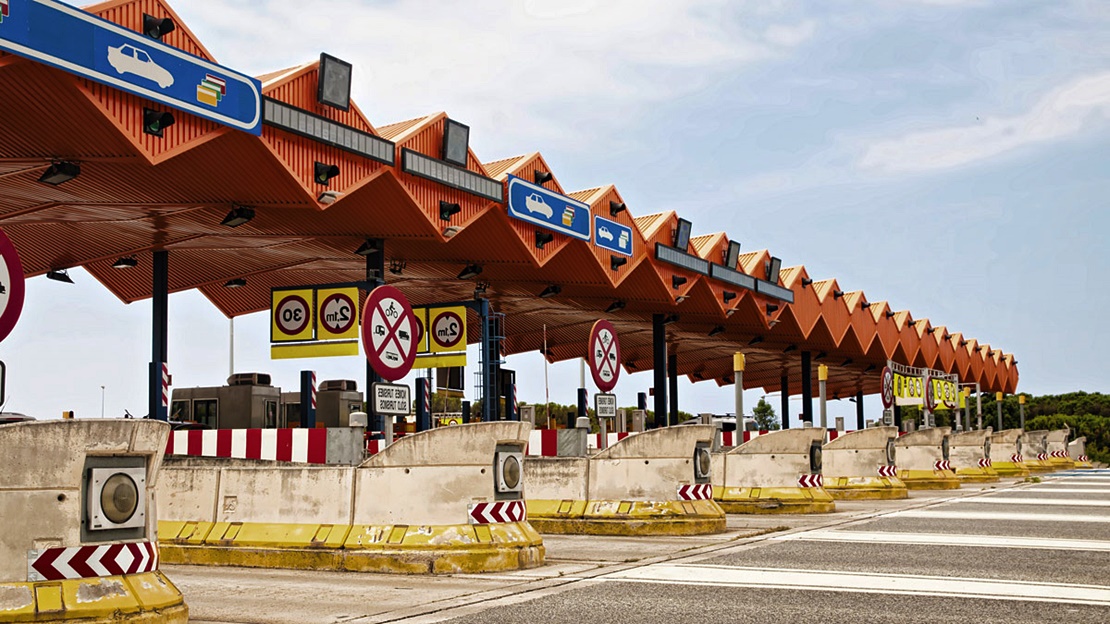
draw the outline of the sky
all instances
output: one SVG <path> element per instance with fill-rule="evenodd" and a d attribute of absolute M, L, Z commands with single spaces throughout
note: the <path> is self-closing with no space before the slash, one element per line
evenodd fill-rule
<path fill-rule="evenodd" d="M 1100 0 L 861 0 L 852 2 L 583 0 L 458 2 L 334 0 L 307 5 L 291 0 L 193 0 L 171 4 L 220 64 L 256 75 L 309 61 L 325 52 L 354 63 L 353 99 L 376 126 L 442 111 L 471 127 L 471 146 L 483 162 L 540 151 L 568 191 L 615 183 L 634 216 L 674 209 L 693 222 L 694 235 L 723 230 L 749 250 L 768 248 L 788 266 L 803 264 L 814 279 L 835 277 L 844 290 L 855 290 L 1017 356 L 1021 391 L 1033 394 L 1110 390 L 1109 339 L 1101 319 L 1109 307 L 1106 197 L 1110 196 L 1110 4 Z M 7 370 L 7 410 L 51 419 L 70 409 L 82 417 L 146 414 L 146 367 L 150 357 L 150 302 L 124 305 L 82 270 L 73 270 L 74 286 L 31 278 L 21 322 L 0 347 Z M 170 295 L 169 362 L 176 386 L 219 385 L 229 372 L 229 322 L 198 292 Z M 276 384 L 294 390 L 299 369 L 314 369 L 323 378 L 365 379 L 361 357 L 270 361 L 266 312 L 235 319 L 235 370 L 271 372 Z M 733 411 L 733 389 L 681 380 L 679 408 L 692 413 Z M 539 403 L 545 395 L 543 360 L 536 353 L 509 357 L 505 366 L 517 370 L 520 400 Z M 579 365 L 572 360 L 547 367 L 551 401 L 574 403 Z M 651 385 L 650 373 L 623 374 L 616 391 L 625 406 Z M 854 422 L 855 404 L 834 400 L 828 414 Z M 879 415 L 878 398 L 867 398 L 868 419 Z M 764 391 L 748 390 L 747 411 Z"/>

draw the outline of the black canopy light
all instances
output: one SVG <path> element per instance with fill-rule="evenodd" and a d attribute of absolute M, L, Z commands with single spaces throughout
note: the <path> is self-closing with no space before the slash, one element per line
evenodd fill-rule
<path fill-rule="evenodd" d="M 255 212 L 253 208 L 246 206 L 242 206 L 236 205 L 230 210 L 221 223 L 221 225 L 234 228 L 244 224 L 248 222 L 254 218 Z"/>
<path fill-rule="evenodd" d="M 80 174 L 80 167 L 77 163 L 66 161 L 59 161 L 51 164 L 47 169 L 40 177 L 38 181 L 44 183 L 56 186 L 75 178 Z"/>

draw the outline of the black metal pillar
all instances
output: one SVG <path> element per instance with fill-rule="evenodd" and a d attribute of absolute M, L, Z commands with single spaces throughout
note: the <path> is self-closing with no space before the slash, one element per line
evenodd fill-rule
<path fill-rule="evenodd" d="M 577 388 L 577 406 L 576 417 L 579 418 L 588 417 L 588 393 L 586 388 Z M 570 423 L 568 423 L 568 428 L 570 427 Z"/>
<path fill-rule="evenodd" d="M 639 392 L 637 395 L 637 409 L 647 411 L 647 393 L 643 392 Z"/>
<path fill-rule="evenodd" d="M 865 419 L 863 403 L 863 395 L 862 391 L 858 391 L 856 395 L 856 411 L 857 429 L 861 430 L 865 428 Z"/>
<path fill-rule="evenodd" d="M 802 409 L 802 421 L 812 425 L 813 421 L 812 370 L 811 355 L 810 351 L 801 351 L 801 371 Z"/>
<path fill-rule="evenodd" d="M 667 426 L 668 421 L 667 412 L 667 377 L 666 372 L 667 356 L 664 314 L 653 314 L 653 361 L 654 383 L 654 421 L 656 427 Z"/>
<path fill-rule="evenodd" d="M 491 345 L 492 337 L 490 323 L 490 309 L 488 300 L 482 297 L 479 301 L 479 314 L 481 325 L 481 342 L 480 349 L 482 389 L 482 413 L 481 418 L 482 422 L 491 422 L 494 417 L 494 405 L 499 399 L 496 387 L 496 381 L 494 377 L 493 357 Z"/>
<path fill-rule="evenodd" d="M 893 408 L 894 418 L 894 424 L 898 429 L 898 431 L 902 431 L 902 410 L 900 405 L 895 404 Z"/>
<path fill-rule="evenodd" d="M 788 376 L 785 372 L 781 375 L 780 382 L 780 404 L 782 424 L 782 429 L 789 429 L 789 395 Z"/>
<path fill-rule="evenodd" d="M 152 304 L 152 356 L 148 372 L 149 379 L 148 410 L 149 417 L 164 421 L 168 420 L 168 411 L 163 396 L 163 365 L 167 360 L 168 330 L 168 251 L 160 250 L 153 252 Z"/>
<path fill-rule="evenodd" d="M 426 378 L 417 378 L 416 383 L 416 432 L 425 431 L 431 429 L 431 395 L 430 380 Z"/>
<path fill-rule="evenodd" d="M 677 370 L 678 366 L 678 362 L 677 353 L 668 353 L 667 365 L 668 369 L 669 393 L 669 408 L 667 426 L 678 423 L 678 374 Z"/>
<path fill-rule="evenodd" d="M 301 371 L 300 376 L 300 427 L 312 429 L 316 427 L 316 378 L 314 371 Z"/>
<path fill-rule="evenodd" d="M 384 240 L 375 240 L 375 250 L 365 256 L 365 280 L 375 288 L 380 285 L 384 284 Z M 382 378 L 375 372 L 367 359 L 366 368 L 366 386 L 365 390 L 366 404 L 366 412 L 371 414 L 370 431 L 384 432 L 384 417 L 373 413 L 373 384 L 382 382 Z M 364 314 L 369 313 L 365 309 Z"/>
<path fill-rule="evenodd" d="M 461 402 L 461 408 L 463 423 L 469 423 L 471 415 L 471 402 L 465 400 Z"/>

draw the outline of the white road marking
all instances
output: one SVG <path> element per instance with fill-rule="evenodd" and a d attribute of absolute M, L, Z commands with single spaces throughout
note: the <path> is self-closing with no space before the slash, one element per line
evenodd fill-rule
<path fill-rule="evenodd" d="M 1086 515 L 1066 514 L 989 512 L 985 511 L 958 511 L 920 509 L 895 512 L 882 518 L 892 518 L 896 517 L 909 518 L 959 520 L 999 520 L 1024 521 L 1081 523 L 1110 523 L 1110 514 L 1102 515 Z"/>
<path fill-rule="evenodd" d="M 683 565 L 662 563 L 618 572 L 598 578 L 603 581 L 734 587 L 772 588 L 801 590 L 936 596 L 1029 601 L 1110 606 L 1110 587 L 1104 586 L 1032 582 L 894 574 L 877 574 L 852 572 L 738 567 L 711 565 Z"/>
<path fill-rule="evenodd" d="M 933 534 L 825 530 L 812 531 L 773 537 L 770 541 L 808 541 L 921 545 L 967 546 L 1038 549 L 1110 552 L 1110 541 L 1083 540 L 1048 538 L 1033 538 L 978 535 Z"/>
<path fill-rule="evenodd" d="M 1093 493 L 1110 494 L 1110 488 L 1075 488 L 1063 487 L 1059 488 L 1053 487 L 1045 487 L 1039 484 L 1039 486 L 1014 490 L 1014 492 L 1041 493 Z"/>
<path fill-rule="evenodd" d="M 1064 499 L 1024 497 L 1000 497 L 988 495 L 965 500 L 957 500 L 952 503 L 981 503 L 1027 505 L 1087 506 L 1102 507 L 1110 507 L 1110 500 L 1101 500 L 1079 499 L 1072 498 Z"/>

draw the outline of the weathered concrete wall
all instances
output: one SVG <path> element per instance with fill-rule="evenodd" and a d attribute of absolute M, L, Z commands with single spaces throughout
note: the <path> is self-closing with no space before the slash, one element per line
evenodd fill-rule
<path fill-rule="evenodd" d="M 349 524 L 351 520 L 351 495 L 354 469 L 347 467 L 284 467 L 252 469 L 236 468 L 223 469 L 220 479 L 220 492 L 216 508 L 216 522 L 300 523 L 305 524 Z"/>
<path fill-rule="evenodd" d="M 993 445 L 992 438 L 992 430 L 989 426 L 981 430 L 974 430 L 951 434 L 949 438 L 950 448 L 950 454 L 949 459 L 954 468 L 969 468 L 978 467 L 980 459 L 990 458 L 990 449 Z"/>
<path fill-rule="evenodd" d="M 990 460 L 997 463 L 1001 462 L 1005 463 L 1012 462 L 1011 458 L 1015 455 L 1022 455 L 1025 450 L 1021 440 L 1024 434 L 1023 429 L 1009 429 L 993 433 L 991 436 L 991 441 Z"/>
<path fill-rule="evenodd" d="M 497 444 L 511 444 L 525 446 L 531 426 L 525 422 L 501 422 L 468 424 L 439 428 L 407 436 L 367 459 L 360 466 L 364 468 L 407 467 L 421 466 L 452 465 L 492 466 Z"/>
<path fill-rule="evenodd" d="M 775 431 L 755 438 L 725 453 L 724 482 L 713 484 L 731 488 L 747 488 L 798 487 L 799 475 L 810 474 L 810 449 L 813 442 L 823 442 L 826 434 L 825 430 L 820 428 L 803 428 Z"/>
<path fill-rule="evenodd" d="M 677 485 L 695 483 L 693 459 L 698 442 L 711 446 L 717 428 L 711 425 L 696 425 L 655 429 L 628 437 L 592 457 L 588 477 L 589 500 L 667 501 L 677 499 Z"/>
<path fill-rule="evenodd" d="M 900 470 L 934 470 L 934 463 L 944 459 L 943 447 L 944 441 L 950 434 L 950 427 L 936 427 L 919 430 L 900 437 L 896 440 L 897 463 Z"/>
<path fill-rule="evenodd" d="M 28 550 L 49 547 L 81 546 L 80 526 L 84 511 L 82 504 L 83 470 L 87 455 L 131 455 L 147 457 L 147 537 L 152 540 L 156 536 L 157 518 L 153 490 L 170 428 L 166 423 L 150 420 L 114 420 L 72 420 L 28 422 L 0 426 L 0 455 L 4 469 L 0 471 L 0 507 L 4 528 L 0 543 L 0 582 L 23 582 L 27 580 Z"/>
<path fill-rule="evenodd" d="M 1086 438 L 1085 436 L 1081 436 L 1068 444 L 1068 449 L 1070 456 L 1074 459 L 1078 458 L 1082 456 L 1086 456 L 1086 452 L 1085 448 Z"/>
<path fill-rule="evenodd" d="M 588 477 L 590 462 L 588 458 L 539 458 L 531 457 L 526 459 L 524 467 L 525 498 L 539 500 L 588 500 Z"/>
<path fill-rule="evenodd" d="M 836 439 L 825 444 L 823 448 L 823 474 L 829 477 L 876 477 L 880 466 L 892 465 L 887 462 L 887 445 L 899 435 L 896 427 L 873 427 L 843 434 Z"/>
<path fill-rule="evenodd" d="M 1046 452 L 1050 453 L 1057 452 L 1068 452 L 1068 438 L 1070 435 L 1070 429 L 1062 429 L 1048 432 L 1046 436 Z"/>
<path fill-rule="evenodd" d="M 1027 459 L 1036 459 L 1036 456 L 1041 453 L 1047 453 L 1047 441 L 1048 431 L 1041 430 L 1039 431 L 1027 431 L 1022 438 L 1023 454 Z"/>

